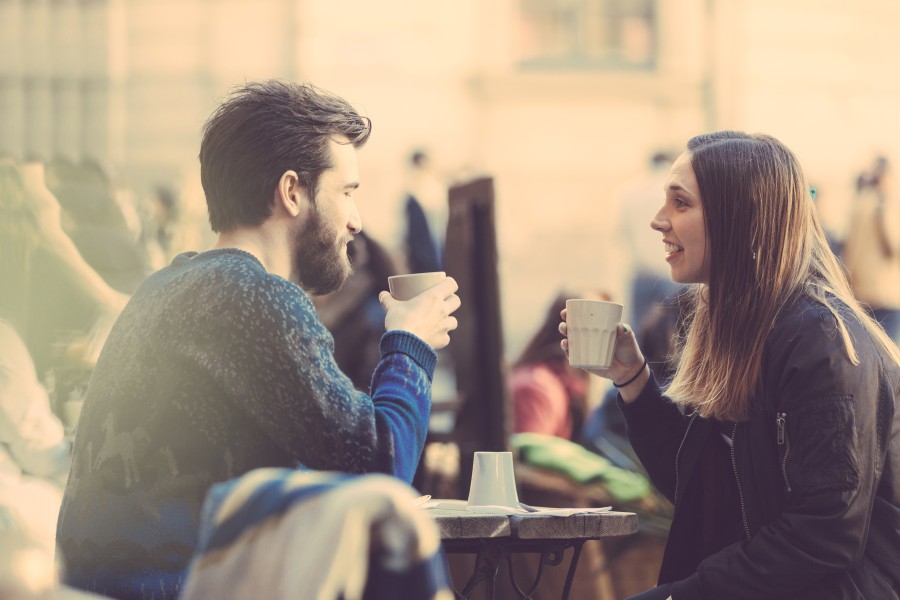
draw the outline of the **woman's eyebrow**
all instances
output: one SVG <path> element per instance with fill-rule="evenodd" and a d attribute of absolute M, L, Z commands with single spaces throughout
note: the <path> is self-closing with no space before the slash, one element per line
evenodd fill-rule
<path fill-rule="evenodd" d="M 670 191 L 678 192 L 682 192 L 690 196 L 692 196 L 691 192 L 690 192 L 685 188 L 677 184 L 672 183 L 668 185 L 666 189 Z"/>

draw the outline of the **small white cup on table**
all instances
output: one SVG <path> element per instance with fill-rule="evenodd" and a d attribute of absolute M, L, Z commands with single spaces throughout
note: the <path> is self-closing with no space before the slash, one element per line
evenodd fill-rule
<path fill-rule="evenodd" d="M 485 452 L 481 451 L 474 454 L 472 475 L 467 506 L 471 508 L 488 506 L 509 508 L 515 510 L 520 509 L 516 487 L 512 452 Z"/>

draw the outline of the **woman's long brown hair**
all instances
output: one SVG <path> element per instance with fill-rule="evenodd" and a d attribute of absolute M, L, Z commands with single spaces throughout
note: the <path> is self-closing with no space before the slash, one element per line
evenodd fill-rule
<path fill-rule="evenodd" d="M 759 381 L 765 341 L 781 309 L 799 291 L 823 304 L 836 318 L 849 358 L 856 364 L 859 360 L 837 307 L 844 304 L 900 365 L 900 350 L 854 298 L 842 266 L 830 250 L 799 162 L 790 150 L 773 137 L 725 131 L 698 136 L 688 141 L 688 150 L 700 190 L 707 235 L 707 251 L 711 253 L 709 285 L 696 285 L 687 334 L 680 342 L 678 364 L 674 378 L 665 393 L 674 401 L 697 410 L 703 416 L 739 422 L 749 418 L 751 400 Z"/>

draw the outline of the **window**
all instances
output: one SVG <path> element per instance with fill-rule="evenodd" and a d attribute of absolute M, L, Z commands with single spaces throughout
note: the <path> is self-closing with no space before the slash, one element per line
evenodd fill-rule
<path fill-rule="evenodd" d="M 521 16 L 518 53 L 522 67 L 553 68 L 652 68 L 655 62 L 656 45 L 655 0 L 520 0 Z"/>

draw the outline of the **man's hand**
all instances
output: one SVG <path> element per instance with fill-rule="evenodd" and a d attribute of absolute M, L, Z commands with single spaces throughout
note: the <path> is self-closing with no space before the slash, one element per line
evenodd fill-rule
<path fill-rule="evenodd" d="M 461 302 L 456 293 L 458 286 L 453 278 L 447 277 L 443 281 L 408 301 L 397 301 L 386 291 L 381 292 L 378 299 L 386 311 L 385 326 L 386 331 L 398 330 L 410 332 L 420 338 L 436 350 L 445 347 L 449 342 L 449 332 L 457 328 L 457 319 L 450 315 L 459 308 Z"/>

